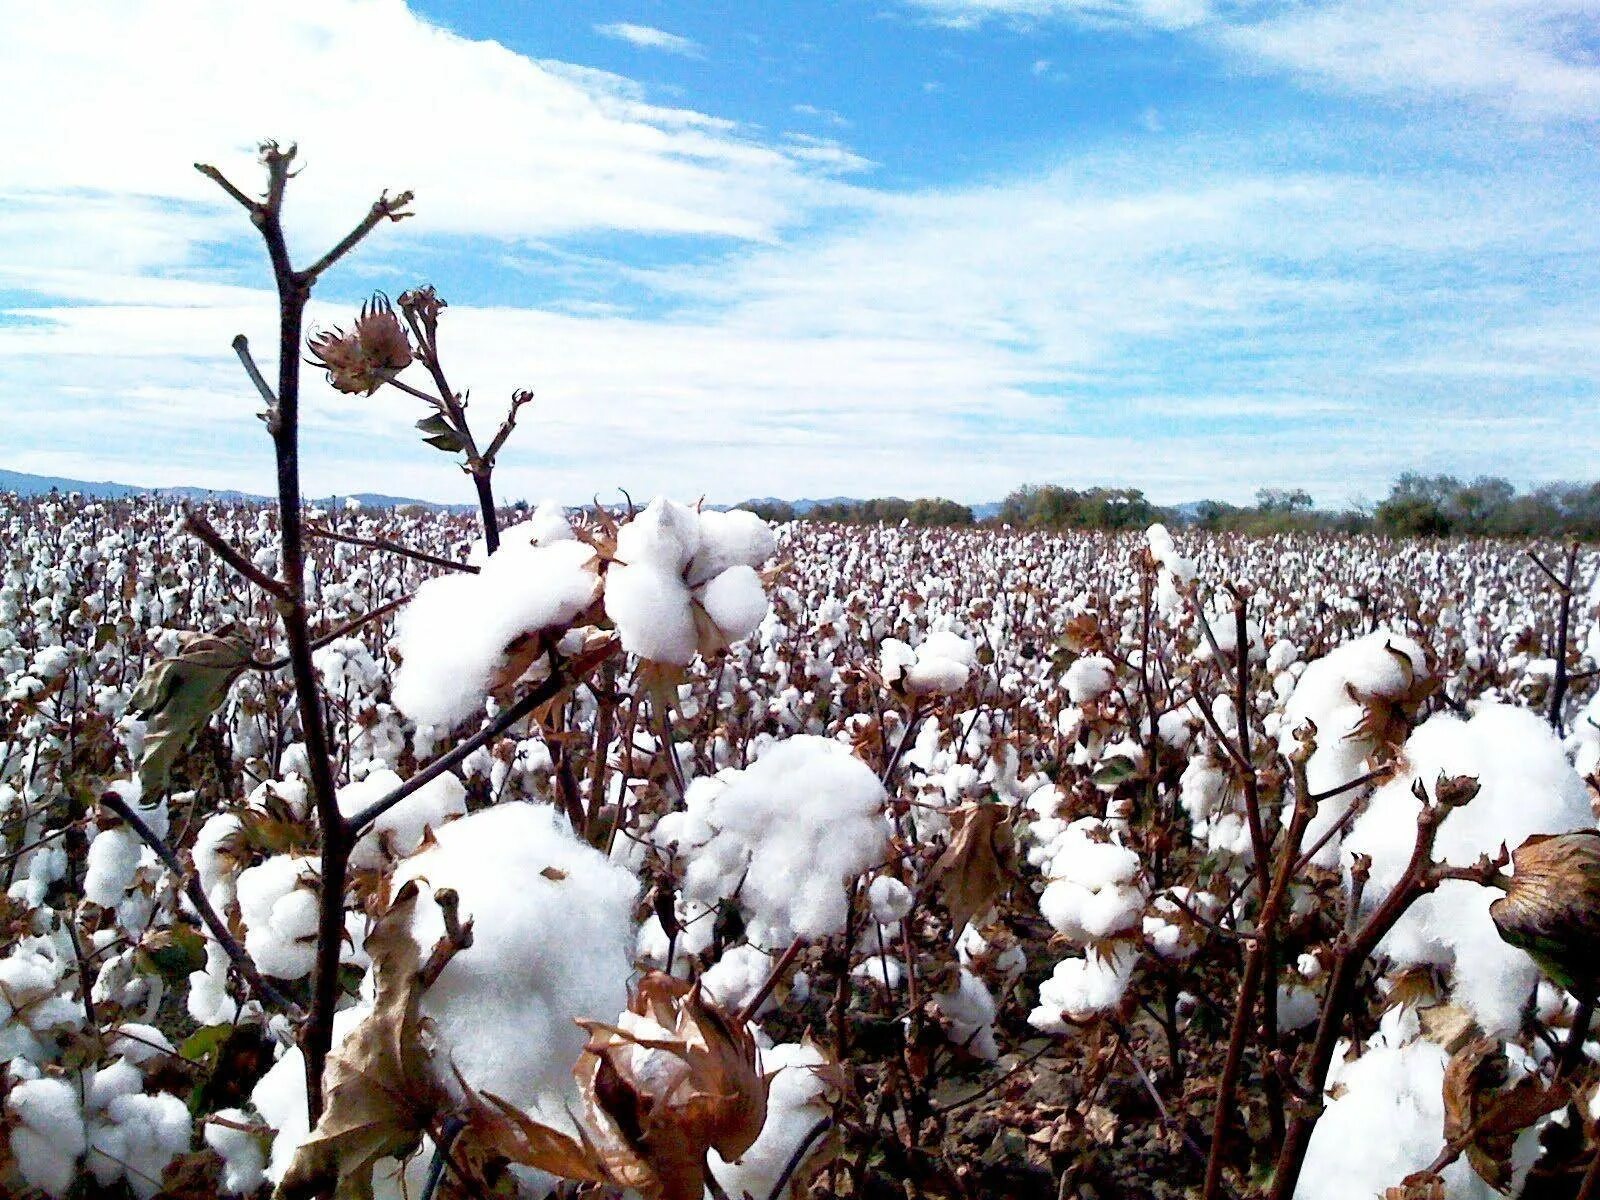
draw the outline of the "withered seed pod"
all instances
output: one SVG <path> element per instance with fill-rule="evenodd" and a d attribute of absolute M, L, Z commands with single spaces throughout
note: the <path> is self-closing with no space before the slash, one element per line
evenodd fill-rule
<path fill-rule="evenodd" d="M 1526 840 L 1512 855 L 1514 874 L 1504 895 L 1490 905 L 1491 915 L 1503 940 L 1528 952 L 1552 980 L 1581 999 L 1594 999 L 1600 982 L 1600 865 L 1600 831 L 1589 830 L 1555 835 L 1537 835 Z"/>

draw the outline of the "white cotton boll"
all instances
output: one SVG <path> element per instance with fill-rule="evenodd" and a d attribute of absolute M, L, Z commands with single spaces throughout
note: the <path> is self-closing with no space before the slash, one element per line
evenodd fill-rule
<path fill-rule="evenodd" d="M 903 677 L 907 670 L 915 664 L 917 656 L 915 650 L 904 641 L 894 638 L 884 638 L 880 644 L 880 672 L 886 684 L 891 687 L 895 686 Z"/>
<path fill-rule="evenodd" d="M 1315 990 L 1297 984 L 1279 985 L 1277 992 L 1277 1019 L 1280 1032 L 1293 1032 L 1311 1025 L 1320 1015 L 1320 997 Z"/>
<path fill-rule="evenodd" d="M 1083 818 L 1072 823 L 1050 846 L 1045 872 L 1048 883 L 1039 900 L 1040 911 L 1056 930 L 1081 945 L 1135 927 L 1142 915 L 1147 896 L 1138 855 L 1122 845 L 1104 823 L 1096 818 Z"/>
<path fill-rule="evenodd" d="M 914 902 L 914 894 L 903 882 L 890 876 L 879 876 L 873 880 L 868 889 L 868 899 L 875 921 L 881 925 L 895 925 L 910 912 Z"/>
<path fill-rule="evenodd" d="M 600 584 L 593 549 L 579 542 L 565 541 L 542 547 L 508 545 L 484 563 L 479 574 L 449 574 L 426 581 L 396 619 L 395 644 L 403 660 L 394 680 L 394 704 L 416 723 L 449 727 L 480 711 L 496 673 L 505 666 L 505 648 L 522 635 L 566 626 L 592 604 Z"/>
<path fill-rule="evenodd" d="M 857 980 L 868 985 L 893 991 L 901 987 L 905 978 L 905 964 L 900 958 L 890 955 L 871 955 L 852 967 L 851 976 Z"/>
<path fill-rule="evenodd" d="M 127 1022 L 116 1027 L 106 1039 L 106 1048 L 110 1053 L 117 1054 L 130 1063 L 141 1067 L 154 1060 L 170 1059 L 175 1056 L 175 1047 L 168 1037 L 155 1027 L 147 1024 Z"/>
<path fill-rule="evenodd" d="M 949 1037 L 951 1042 L 979 1058 L 993 1062 L 1000 1055 L 992 1027 L 997 1012 L 994 999 L 985 983 L 969 971 L 962 969 L 955 987 L 935 995 L 934 1003 L 950 1026 Z"/>
<path fill-rule="evenodd" d="M 1477 796 L 1445 817 L 1435 838 L 1434 859 L 1455 866 L 1467 866 L 1504 845 L 1515 847 L 1532 834 L 1565 832 L 1595 827 L 1586 790 L 1543 720 L 1524 709 L 1484 704 L 1468 722 L 1446 714 L 1433 716 L 1414 732 L 1404 748 L 1405 773 L 1376 790 L 1345 841 L 1346 872 L 1354 854 L 1366 854 L 1373 860 L 1362 903 L 1369 909 L 1382 902 L 1402 876 L 1414 846 L 1419 805 L 1411 786 L 1420 780 L 1431 800 L 1439 777 L 1471 776 L 1480 782 Z M 1500 939 L 1487 910 L 1498 891 L 1455 879 L 1419 899 L 1390 931 L 1379 950 L 1399 965 L 1434 965 L 1452 968 L 1453 993 L 1489 1032 L 1512 1033 L 1520 1026 L 1522 1008 L 1539 977 L 1531 958 Z"/>
<path fill-rule="evenodd" d="M 526 1110 L 543 1096 L 559 1107 L 573 1089 L 572 1070 L 586 1039 L 576 1017 L 611 1019 L 624 1008 L 634 942 L 632 911 L 638 884 L 635 877 L 574 836 L 563 819 L 549 806 L 515 802 L 499 804 L 442 826 L 432 847 L 400 864 L 392 884 L 396 890 L 413 878 L 423 885 L 412 928 L 419 945 L 429 950 L 444 933 L 442 914 L 431 898 L 433 889 L 452 888 L 458 893 L 461 917 L 473 920 L 474 944 L 455 955 L 423 998 L 423 1013 L 467 1082 Z"/>
<path fill-rule="evenodd" d="M 257 1083 L 251 1094 L 251 1104 L 275 1132 L 266 1173 L 268 1179 L 275 1184 L 281 1181 L 299 1147 L 309 1135 L 309 1126 L 305 1086 L 305 1064 L 302 1049 L 292 1044 Z M 336 1049 L 371 1010 L 367 1005 L 356 1005 L 334 1013 L 331 1045 Z"/>
<path fill-rule="evenodd" d="M 1280 753 L 1292 756 L 1298 747 L 1296 733 L 1314 723 L 1317 749 L 1306 763 L 1306 782 L 1313 793 L 1328 793 L 1344 787 L 1367 771 L 1369 757 L 1378 748 L 1373 737 L 1363 731 L 1373 702 L 1392 703 L 1408 695 L 1427 670 L 1425 654 L 1414 640 L 1391 631 L 1380 630 L 1339 647 L 1305 667 L 1286 706 L 1278 737 Z M 1309 846 L 1321 840 L 1365 793 L 1362 788 L 1349 788 L 1320 802 L 1304 836 Z M 1338 865 L 1339 837 L 1330 838 L 1312 861 L 1323 868 Z"/>
<path fill-rule="evenodd" d="M 726 640 L 734 642 L 744 639 L 754 632 L 768 612 L 769 603 L 759 575 L 752 567 L 737 564 L 721 572 L 699 589 L 698 596 L 701 605 Z"/>
<path fill-rule="evenodd" d="M 90 1110 L 103 1111 L 119 1096 L 137 1094 L 143 1091 L 145 1081 L 142 1072 L 125 1058 L 118 1058 L 111 1064 L 95 1072 L 85 1097 L 85 1105 Z"/>
<path fill-rule="evenodd" d="M 683 666 L 692 662 L 697 651 L 698 636 L 694 621 L 691 594 L 677 573 L 664 571 L 648 563 L 635 566 L 625 566 L 615 563 L 608 570 L 605 582 L 605 610 L 621 636 L 624 649 L 646 660 Z"/>
<path fill-rule="evenodd" d="M 125 825 L 99 832 L 89 845 L 83 885 L 85 899 L 103 907 L 115 907 L 122 902 L 135 877 L 144 847 L 136 834 Z"/>
<path fill-rule="evenodd" d="M 358 869 L 373 869 L 411 854 L 419 848 L 428 830 L 441 828 L 446 821 L 466 814 L 466 790 L 454 775 L 446 773 L 433 780 L 380 815 L 356 843 L 351 852 L 350 865 Z M 395 772 L 381 768 L 363 779 L 338 790 L 337 799 L 341 814 L 349 818 L 402 785 L 403 781 Z"/>
<path fill-rule="evenodd" d="M 688 567 L 689 580 L 698 583 L 736 566 L 758 568 L 777 551 L 776 537 L 766 522 L 749 511 L 736 509 L 727 511 L 706 510 L 699 514 L 699 547 Z"/>
<path fill-rule="evenodd" d="M 1348 1200 L 1356 1196 L 1379 1196 L 1434 1160 L 1444 1142 L 1443 1079 L 1448 1056 L 1442 1047 L 1421 1039 L 1397 1047 L 1381 1037 L 1357 1060 L 1336 1066 L 1339 1094 L 1329 1099 L 1311 1140 L 1295 1194 L 1295 1200 Z M 1443 1171 L 1446 1200 L 1492 1200 L 1499 1195 L 1475 1174 L 1464 1155 Z M 1520 1134 L 1513 1150 L 1513 1182 L 1508 1194 L 1517 1195 L 1538 1151 L 1536 1129 Z"/>
<path fill-rule="evenodd" d="M 248 1129 L 258 1123 L 241 1109 L 231 1108 L 219 1110 L 208 1120 L 204 1130 L 204 1142 L 223 1160 L 222 1192 L 231 1195 L 248 1195 L 254 1193 L 265 1180 L 265 1153 L 260 1137 Z"/>
<path fill-rule="evenodd" d="M 53 1197 L 64 1197 L 76 1177 L 76 1163 L 87 1144 L 84 1120 L 75 1089 L 66 1081 L 53 1078 L 39 1078 L 24 1081 L 12 1087 L 6 1099 L 6 1107 L 17 1123 L 11 1131 L 10 1144 L 19 1171 L 26 1182 Z"/>
<path fill-rule="evenodd" d="M 683 504 L 658 496 L 645 509 L 618 530 L 616 545 L 616 558 L 619 563 L 634 567 L 647 566 L 667 575 L 681 576 L 701 545 L 702 516 Z"/>
<path fill-rule="evenodd" d="M 827 1061 L 821 1051 L 808 1044 L 785 1043 L 761 1051 L 760 1069 L 770 1079 L 765 1120 L 759 1137 L 733 1165 L 728 1163 L 713 1149 L 708 1156 L 708 1166 L 728 1197 L 770 1197 L 792 1160 L 818 1123 L 831 1115 L 834 1097 L 826 1081 Z M 820 1147 L 825 1139 L 817 1138 L 812 1148 Z"/>
<path fill-rule="evenodd" d="M 149 1200 L 161 1187 L 162 1173 L 175 1158 L 189 1149 L 192 1128 L 190 1116 L 183 1101 L 167 1092 L 150 1095 L 125 1095 L 113 1100 L 108 1109 L 110 1120 L 121 1127 L 125 1144 L 124 1174 L 131 1189 L 140 1200 Z"/>
<path fill-rule="evenodd" d="M 576 536 L 563 506 L 550 498 L 540 503 L 530 518 L 525 523 L 529 528 L 529 541 L 534 545 L 547 546 L 559 541 L 574 540 Z"/>
<path fill-rule="evenodd" d="M 775 963 L 773 955 L 746 943 L 726 950 L 718 961 L 700 976 L 699 982 L 707 997 L 728 1012 L 739 1012 L 767 980 Z M 761 1006 L 760 1012 L 769 1011 L 776 1006 L 776 997 L 769 995 Z"/>
<path fill-rule="evenodd" d="M 688 861 L 683 891 L 706 905 L 738 895 L 753 939 L 768 946 L 786 944 L 797 935 L 820 939 L 844 928 L 849 883 L 882 861 L 888 844 L 882 809 L 887 796 L 875 773 L 835 740 L 802 734 L 775 745 L 743 772 L 725 772 L 717 785 L 690 788 L 684 819 L 656 832 L 656 845 L 674 849 Z"/>
<path fill-rule="evenodd" d="M 1128 988 L 1137 956 L 1132 948 L 1119 944 L 1107 953 L 1093 948 L 1083 958 L 1068 959 L 1058 963 L 1051 977 L 1040 984 L 1039 1005 L 1029 1014 L 1029 1024 L 1045 1033 L 1064 1034 L 1114 1008 L 1120 1003 Z"/>
<path fill-rule="evenodd" d="M 1075 704 L 1088 703 L 1099 699 L 1111 691 L 1114 684 L 1114 666 L 1109 659 L 1098 655 L 1080 657 L 1068 668 L 1063 678 L 1063 684 L 1071 701 Z"/>
<path fill-rule="evenodd" d="M 296 980 L 310 973 L 315 961 L 315 941 L 318 918 L 317 873 L 315 861 L 305 856 L 277 855 L 241 873 L 237 882 L 237 895 L 242 919 L 246 927 L 245 947 L 262 973 L 279 978 Z"/>

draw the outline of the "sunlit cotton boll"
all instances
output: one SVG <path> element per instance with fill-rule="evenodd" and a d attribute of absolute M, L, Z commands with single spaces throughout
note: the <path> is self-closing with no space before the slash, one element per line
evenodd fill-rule
<path fill-rule="evenodd" d="M 506 664 L 505 650 L 519 636 L 567 626 L 594 602 L 599 586 L 594 550 L 581 542 L 563 541 L 547 546 L 507 545 L 486 561 L 479 574 L 456 573 L 426 581 L 396 620 L 395 644 L 403 660 L 394 680 L 393 698 L 397 707 L 416 723 L 449 727 L 481 711 L 496 675 Z"/>

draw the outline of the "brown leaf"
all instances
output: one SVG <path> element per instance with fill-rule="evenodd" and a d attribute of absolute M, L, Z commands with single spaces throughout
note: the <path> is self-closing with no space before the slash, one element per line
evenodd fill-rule
<path fill-rule="evenodd" d="M 927 882 L 939 885 L 941 897 L 951 916 L 953 933 L 958 936 L 971 919 L 988 909 L 1009 889 L 1017 868 L 1013 810 L 1004 804 L 967 804 L 950 813 L 952 836 L 949 844 L 930 869 Z"/>
<path fill-rule="evenodd" d="M 1445 1139 L 1452 1145 L 1466 1144 L 1466 1155 L 1477 1174 L 1498 1191 L 1506 1191 L 1512 1178 L 1510 1156 L 1516 1136 L 1543 1116 L 1567 1104 L 1571 1092 L 1565 1084 L 1546 1085 L 1538 1076 L 1527 1076 L 1507 1086 L 1509 1066 L 1499 1039 L 1489 1036 L 1476 1038 L 1454 1054 L 1445 1070 L 1443 1089 Z"/>
<path fill-rule="evenodd" d="M 448 1098 L 432 1072 L 420 1004 L 420 949 L 411 933 L 411 919 L 419 895 L 415 881 L 404 886 L 364 942 L 376 976 L 376 998 L 372 1010 L 330 1055 L 323 1075 L 325 1106 L 317 1125 L 297 1151 L 279 1188 L 281 1198 L 308 1197 L 334 1188 L 335 1197 L 367 1200 L 372 1194 L 372 1170 L 379 1159 L 404 1156 L 412 1151 Z"/>

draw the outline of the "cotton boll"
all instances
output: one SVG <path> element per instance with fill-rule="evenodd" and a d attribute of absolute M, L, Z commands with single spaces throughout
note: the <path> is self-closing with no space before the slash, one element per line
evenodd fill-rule
<path fill-rule="evenodd" d="M 905 674 L 916 662 L 916 653 L 908 643 L 895 638 L 884 638 L 880 644 L 880 672 L 886 684 L 892 687 L 899 683 Z"/>
<path fill-rule="evenodd" d="M 1413 733 L 1402 752 L 1406 772 L 1376 790 L 1345 841 L 1346 872 L 1355 854 L 1368 854 L 1372 863 L 1362 902 L 1369 910 L 1383 901 L 1401 878 L 1414 846 L 1419 804 L 1411 789 L 1419 780 L 1432 800 L 1440 777 L 1470 776 L 1480 783 L 1476 797 L 1445 815 L 1435 839 L 1434 859 L 1453 866 L 1466 866 L 1506 845 L 1516 846 L 1533 834 L 1566 832 L 1595 827 L 1585 788 L 1545 723 L 1527 710 L 1485 704 L 1467 722 L 1446 714 L 1433 716 Z M 1467 881 L 1451 880 L 1419 899 L 1390 931 L 1379 950 L 1398 965 L 1435 965 L 1451 968 L 1453 992 L 1487 1031 L 1510 1034 L 1520 1026 L 1521 1010 L 1539 977 L 1530 957 L 1501 940 L 1487 910 L 1498 892 Z"/>
<path fill-rule="evenodd" d="M 310 973 L 315 959 L 315 942 L 318 919 L 317 868 L 312 858 L 279 854 L 241 873 L 236 886 L 241 917 L 246 927 L 245 947 L 262 973 L 279 978 L 296 980 Z"/>
<path fill-rule="evenodd" d="M 708 1156 L 708 1164 L 722 1190 L 729 1196 L 770 1197 L 791 1161 L 818 1124 L 831 1116 L 834 1094 L 828 1082 L 828 1059 L 812 1044 L 784 1043 L 762 1051 L 760 1068 L 770 1078 L 766 1116 L 760 1135 L 736 1163 L 729 1164 L 713 1149 Z M 819 1137 L 812 1144 L 813 1150 L 822 1147 L 826 1139 Z"/>
<path fill-rule="evenodd" d="M 188 1150 L 192 1131 L 190 1116 L 182 1100 L 168 1093 L 119 1096 L 108 1107 L 109 1121 L 121 1127 L 125 1147 L 124 1174 L 131 1189 L 140 1200 L 148 1200 L 160 1190 L 163 1170 L 180 1154 Z"/>
<path fill-rule="evenodd" d="M 748 565 L 735 565 L 715 576 L 698 591 L 699 602 L 725 639 L 731 642 L 740 641 L 753 633 L 768 612 L 769 603 L 759 575 Z"/>
<path fill-rule="evenodd" d="M 1053 927 L 1077 943 L 1085 944 L 1134 927 L 1141 918 L 1147 895 L 1138 856 L 1116 840 L 1116 836 L 1097 818 L 1084 818 L 1072 823 L 1051 845 L 1045 873 L 1049 881 L 1039 900 L 1040 910 Z"/>
<path fill-rule="evenodd" d="M 740 1012 L 770 976 L 775 960 L 771 954 L 747 943 L 727 949 L 718 961 L 701 975 L 699 982 L 707 997 L 728 1012 Z M 769 995 L 761 1007 L 761 1011 L 770 1011 L 775 1005 L 775 998 Z"/>
<path fill-rule="evenodd" d="M 689 582 L 697 583 L 710 579 L 736 566 L 758 568 L 777 551 L 777 540 L 770 527 L 756 515 L 745 510 L 736 509 L 727 511 L 706 510 L 699 514 L 700 544 L 688 569 Z"/>
<path fill-rule="evenodd" d="M 607 571 L 605 586 L 605 610 L 621 636 L 624 649 L 646 660 L 683 666 L 692 662 L 697 651 L 698 636 L 693 617 L 691 594 L 680 577 L 649 564 L 623 566 L 615 563 Z"/>
<path fill-rule="evenodd" d="M 951 1042 L 979 1058 L 992 1062 L 1000 1056 L 992 1027 L 997 1011 L 994 999 L 987 986 L 979 977 L 962 968 L 955 986 L 934 996 L 934 1003 L 949 1025 L 949 1037 Z"/>
<path fill-rule="evenodd" d="M 66 1081 L 53 1078 L 38 1078 L 15 1084 L 7 1096 L 6 1107 L 17 1123 L 11 1131 L 10 1144 L 19 1171 L 26 1182 L 53 1197 L 63 1197 L 75 1181 L 77 1159 L 86 1149 L 86 1133 L 82 1112 L 75 1089 Z"/>
<path fill-rule="evenodd" d="M 619 530 L 616 543 L 616 560 L 631 567 L 647 566 L 665 575 L 681 576 L 701 545 L 702 516 L 683 504 L 658 496 L 641 512 Z"/>
<path fill-rule="evenodd" d="M 1063 684 L 1071 701 L 1075 704 L 1088 703 L 1099 699 L 1111 691 L 1114 684 L 1114 666 L 1109 659 L 1098 655 L 1080 657 L 1069 666 L 1063 678 Z"/>
<path fill-rule="evenodd" d="M 100 831 L 89 845 L 83 885 L 85 900 L 112 909 L 121 903 L 133 882 L 143 850 L 143 845 L 131 829 L 125 826 Z"/>
<path fill-rule="evenodd" d="M 914 902 L 914 894 L 903 882 L 885 874 L 874 879 L 868 889 L 868 899 L 875 921 L 881 925 L 896 924 L 910 912 Z"/>
<path fill-rule="evenodd" d="M 260 1136 L 247 1130 L 257 1123 L 239 1108 L 218 1110 L 208 1121 L 204 1130 L 205 1143 L 223 1160 L 222 1192 L 231 1195 L 252 1195 L 265 1180 L 266 1159 Z M 247 1126 L 243 1130 L 233 1126 Z"/>
<path fill-rule="evenodd" d="M 428 830 L 441 828 L 446 821 L 466 814 L 465 788 L 454 775 L 446 773 L 433 780 L 380 815 L 351 849 L 350 864 L 356 868 L 376 868 L 415 852 L 420 846 Z M 402 785 L 403 781 L 395 772 L 385 769 L 372 772 L 363 780 L 340 789 L 336 796 L 341 814 L 349 818 Z"/>
<path fill-rule="evenodd" d="M 893 991 L 900 989 L 905 979 L 905 964 L 900 958 L 890 955 L 871 955 L 855 965 L 850 973 L 853 978 L 869 986 Z"/>
<path fill-rule="evenodd" d="M 466 1082 L 527 1110 L 543 1097 L 559 1108 L 572 1089 L 572 1070 L 586 1039 L 575 1018 L 617 1013 L 625 1007 L 634 938 L 632 913 L 638 880 L 576 837 L 551 807 L 525 803 L 503 803 L 441 826 L 434 845 L 400 864 L 392 884 L 396 890 L 412 879 L 424 884 L 412 927 L 419 946 L 429 950 L 444 933 L 443 915 L 430 896 L 439 888 L 452 888 L 458 893 L 461 917 L 473 921 L 474 945 L 456 954 L 423 998 L 423 1011 Z"/>
<path fill-rule="evenodd" d="M 683 819 L 657 826 L 655 843 L 688 859 L 683 888 L 687 895 L 708 905 L 735 896 L 746 913 L 752 939 L 769 946 L 786 944 L 797 935 L 818 939 L 839 931 L 845 924 L 847 884 L 882 861 L 888 840 L 882 813 L 886 795 L 874 772 L 837 742 L 803 734 L 777 744 L 743 772 L 726 772 L 719 784 L 689 790 Z"/>
<path fill-rule="evenodd" d="M 1093 948 L 1082 958 L 1068 959 L 1058 963 L 1051 977 L 1040 986 L 1039 1005 L 1029 1014 L 1029 1024 L 1045 1033 L 1066 1034 L 1119 1005 L 1128 988 L 1137 956 L 1131 947 L 1119 944 L 1108 950 Z"/>
<path fill-rule="evenodd" d="M 127 1062 L 141 1067 L 154 1060 L 159 1065 L 161 1061 L 175 1056 L 175 1047 L 168 1037 L 155 1027 L 147 1024 L 127 1022 L 117 1026 L 106 1039 L 106 1049 L 111 1053 L 120 1055 Z"/>

